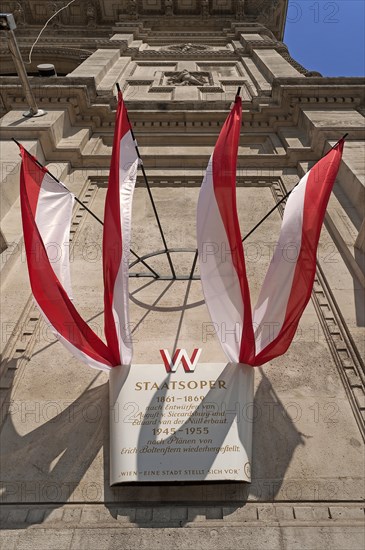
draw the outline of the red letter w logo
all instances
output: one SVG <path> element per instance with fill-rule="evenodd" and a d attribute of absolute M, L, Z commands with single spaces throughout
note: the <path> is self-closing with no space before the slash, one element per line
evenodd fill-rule
<path fill-rule="evenodd" d="M 161 355 L 167 372 L 176 372 L 178 366 L 181 362 L 184 368 L 185 372 L 194 372 L 195 368 L 197 364 L 202 350 L 197 348 L 193 352 L 193 353 L 190 359 L 185 349 L 176 349 L 172 359 L 171 358 L 168 350 L 164 349 L 160 350 Z"/>

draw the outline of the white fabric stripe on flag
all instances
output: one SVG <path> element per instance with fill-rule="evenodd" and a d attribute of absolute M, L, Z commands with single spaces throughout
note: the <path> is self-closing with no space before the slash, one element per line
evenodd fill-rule
<path fill-rule="evenodd" d="M 116 327 L 119 342 L 120 356 L 123 360 L 123 364 L 129 364 L 132 359 L 133 349 L 130 332 L 129 309 L 129 294 L 128 285 L 131 232 L 132 202 L 137 175 L 138 162 L 138 158 L 131 132 L 130 130 L 121 138 L 120 147 L 119 181 L 120 197 L 120 209 L 122 236 L 122 256 L 114 286 L 113 299 L 113 315 Z"/>
<path fill-rule="evenodd" d="M 35 221 L 46 250 L 47 255 L 53 270 L 55 274 L 67 293 L 70 299 L 72 299 L 72 291 L 70 271 L 69 250 L 69 239 L 74 197 L 63 185 L 55 180 L 49 173 L 45 173 L 41 186 L 38 198 L 35 216 Z"/>
<path fill-rule="evenodd" d="M 270 343 L 276 339 L 284 324 L 288 302 L 292 289 L 292 285 L 298 257 L 300 252 L 302 236 L 302 227 L 305 195 L 306 187 L 310 170 L 301 180 L 289 197 L 285 209 L 279 239 L 260 292 L 258 300 L 253 313 L 253 323 L 255 334 L 256 355 L 266 348 Z"/>
<path fill-rule="evenodd" d="M 197 210 L 197 237 L 201 278 L 205 300 L 222 346 L 224 351 L 231 362 L 238 362 L 239 358 L 243 321 L 243 304 L 239 279 L 232 261 L 232 256 L 229 242 L 216 199 L 213 186 L 212 155 L 204 177 L 199 196 Z"/>

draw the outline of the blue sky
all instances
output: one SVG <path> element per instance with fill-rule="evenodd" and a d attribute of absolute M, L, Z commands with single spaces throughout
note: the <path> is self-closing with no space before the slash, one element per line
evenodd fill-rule
<path fill-rule="evenodd" d="M 284 41 L 289 49 L 291 56 L 302 64 L 306 69 L 318 71 L 324 76 L 363 76 L 365 72 L 365 42 L 364 37 L 365 15 L 365 0 L 289 0 Z"/>

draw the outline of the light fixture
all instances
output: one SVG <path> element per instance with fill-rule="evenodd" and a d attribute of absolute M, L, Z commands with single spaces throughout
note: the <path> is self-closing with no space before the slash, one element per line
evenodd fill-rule
<path fill-rule="evenodd" d="M 10 31 L 8 30 L 13 30 L 16 28 L 16 24 L 13 15 L 11 14 L 0 13 L 0 30 L 5 30 Z"/>

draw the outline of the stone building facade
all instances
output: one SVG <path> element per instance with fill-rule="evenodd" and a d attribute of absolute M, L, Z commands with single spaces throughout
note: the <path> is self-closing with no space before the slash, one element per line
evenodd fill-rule
<path fill-rule="evenodd" d="M 283 42 L 287 0 L 77 0 L 51 20 L 26 65 L 38 105 L 48 113 L 38 118 L 23 118 L 26 102 L 7 48 L 6 35 L 1 33 L 1 260 L 1 422 L 2 544 L 4 548 L 90 549 L 127 548 L 311 549 L 327 547 L 333 549 L 363 548 L 364 431 L 365 415 L 364 366 L 364 278 L 365 231 L 364 218 L 364 86 L 361 78 L 325 78 L 304 68 L 292 58 Z M 51 337 L 31 299 L 20 222 L 18 150 L 11 137 L 20 141 L 102 219 L 114 127 L 116 81 L 121 86 L 176 270 L 183 280 L 168 280 L 169 268 L 165 255 L 154 255 L 149 262 L 167 278 L 158 281 L 143 276 L 130 278 L 131 308 L 136 363 L 158 363 L 160 347 L 203 347 L 202 362 L 225 361 L 216 337 L 206 330 L 209 320 L 196 270 L 194 280 L 188 280 L 195 249 L 195 210 L 202 175 L 238 86 L 243 99 L 243 121 L 238 159 L 237 196 L 242 232 L 247 233 L 298 180 L 343 134 L 348 133 L 343 158 L 322 231 L 314 290 L 293 343 L 286 355 L 256 370 L 256 381 L 252 483 L 169 484 L 108 487 L 108 376 L 81 365 Z M 72 225 L 70 249 L 77 307 L 95 330 L 102 333 L 101 225 L 77 204 Z M 25 62 L 43 23 L 68 2 L 4 1 L 2 10 L 15 14 L 17 39 Z M 253 300 L 257 295 L 281 225 L 282 207 L 277 210 L 245 243 L 248 272 Z M 133 215 L 133 247 L 140 256 L 161 250 L 162 245 L 142 176 L 138 178 Z M 37 77 L 37 64 L 54 63 L 58 77 Z M 147 272 L 139 263 L 131 266 L 131 274 Z"/>

